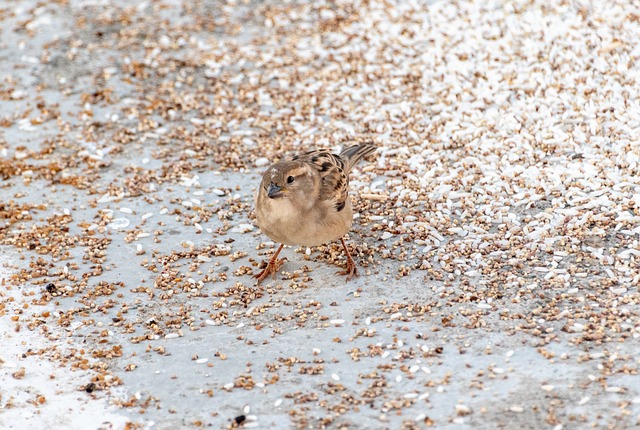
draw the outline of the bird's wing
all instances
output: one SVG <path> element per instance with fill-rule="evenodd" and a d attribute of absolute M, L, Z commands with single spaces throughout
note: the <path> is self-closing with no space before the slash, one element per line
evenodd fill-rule
<path fill-rule="evenodd" d="M 305 162 L 318 171 L 321 180 L 320 193 L 320 199 L 333 202 L 337 211 L 341 211 L 345 207 L 348 196 L 348 172 L 345 171 L 345 162 L 339 155 L 333 154 L 327 150 L 314 150 L 294 157 L 293 160 Z"/>
<path fill-rule="evenodd" d="M 340 153 L 340 157 L 345 161 L 345 167 L 344 169 L 347 175 L 348 175 L 352 168 L 354 166 L 363 158 L 373 153 L 377 150 L 377 146 L 371 142 L 366 142 L 353 145 L 346 148 Z"/>

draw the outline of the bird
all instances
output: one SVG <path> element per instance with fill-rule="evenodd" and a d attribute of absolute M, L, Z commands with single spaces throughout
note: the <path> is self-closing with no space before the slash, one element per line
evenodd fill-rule
<path fill-rule="evenodd" d="M 271 274 L 275 279 L 276 273 L 284 262 L 277 258 L 284 245 L 315 246 L 340 239 L 347 258 L 346 270 L 337 272 L 340 275 L 346 275 L 347 282 L 359 274 L 343 238 L 350 228 L 353 220 L 353 209 L 348 193 L 350 171 L 360 160 L 377 151 L 377 146 L 370 141 L 349 146 L 337 155 L 326 149 L 313 150 L 273 164 L 263 174 L 260 185 L 255 194 L 255 213 L 257 225 L 262 232 L 280 245 L 263 270 L 254 276 L 258 285 Z"/>

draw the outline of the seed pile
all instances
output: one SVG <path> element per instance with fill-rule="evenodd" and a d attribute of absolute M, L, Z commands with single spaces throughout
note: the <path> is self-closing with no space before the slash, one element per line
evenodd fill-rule
<path fill-rule="evenodd" d="M 41 3 L 23 0 L 0 11 L 0 253 L 0 322 L 10 330 L 2 340 L 18 349 L 0 353 L 1 381 L 12 380 L 17 392 L 0 389 L 0 407 L 31 424 L 52 409 L 48 395 L 24 387 L 36 385 L 38 359 L 79 375 L 61 388 L 112 403 L 131 428 L 175 426 L 341 428 L 417 428 L 463 424 L 483 428 L 516 423 L 545 428 L 640 426 L 637 349 L 640 345 L 640 180 L 640 14 L 629 2 L 546 1 L 254 2 L 158 1 L 96 5 L 91 2 Z M 377 160 L 359 165 L 350 180 L 357 215 L 349 238 L 362 276 L 349 284 L 331 274 L 345 262 L 339 243 L 283 252 L 287 260 L 277 278 L 257 288 L 251 278 L 276 247 L 253 224 L 253 193 L 264 168 L 283 157 L 318 147 L 338 148 L 364 136 L 379 144 Z"/>

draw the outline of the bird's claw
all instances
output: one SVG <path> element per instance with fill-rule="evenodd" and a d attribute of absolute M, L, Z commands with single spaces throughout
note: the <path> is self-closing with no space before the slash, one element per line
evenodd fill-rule
<path fill-rule="evenodd" d="M 256 285 L 258 285 L 271 274 L 274 280 L 276 277 L 276 273 L 284 263 L 285 259 L 278 259 L 274 261 L 270 260 L 267 265 L 262 271 L 252 277 L 257 279 Z"/>
<path fill-rule="evenodd" d="M 351 259 L 347 264 L 346 270 L 344 270 L 336 272 L 337 275 L 346 275 L 346 277 L 345 281 L 348 282 L 353 278 L 359 276 L 357 268 L 355 264 Z"/>

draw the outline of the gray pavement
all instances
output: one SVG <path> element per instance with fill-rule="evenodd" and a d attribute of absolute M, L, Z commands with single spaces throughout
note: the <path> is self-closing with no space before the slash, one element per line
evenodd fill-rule
<path fill-rule="evenodd" d="M 640 114 L 637 71 L 639 23 L 631 5 L 548 2 L 211 2 L 168 1 L 128 2 L 75 1 L 46 3 L 22 0 L 0 3 L 0 178 L 0 428 L 130 429 L 275 428 L 627 429 L 640 427 L 638 222 Z M 335 273 L 345 261 L 337 242 L 312 249 L 285 248 L 282 272 L 257 287 L 251 277 L 276 246 L 253 224 L 253 194 L 265 167 L 286 155 L 318 147 L 336 148 L 365 135 L 380 145 L 378 158 L 353 172 L 351 187 L 357 213 L 349 238 L 361 275 L 348 283 Z"/>

